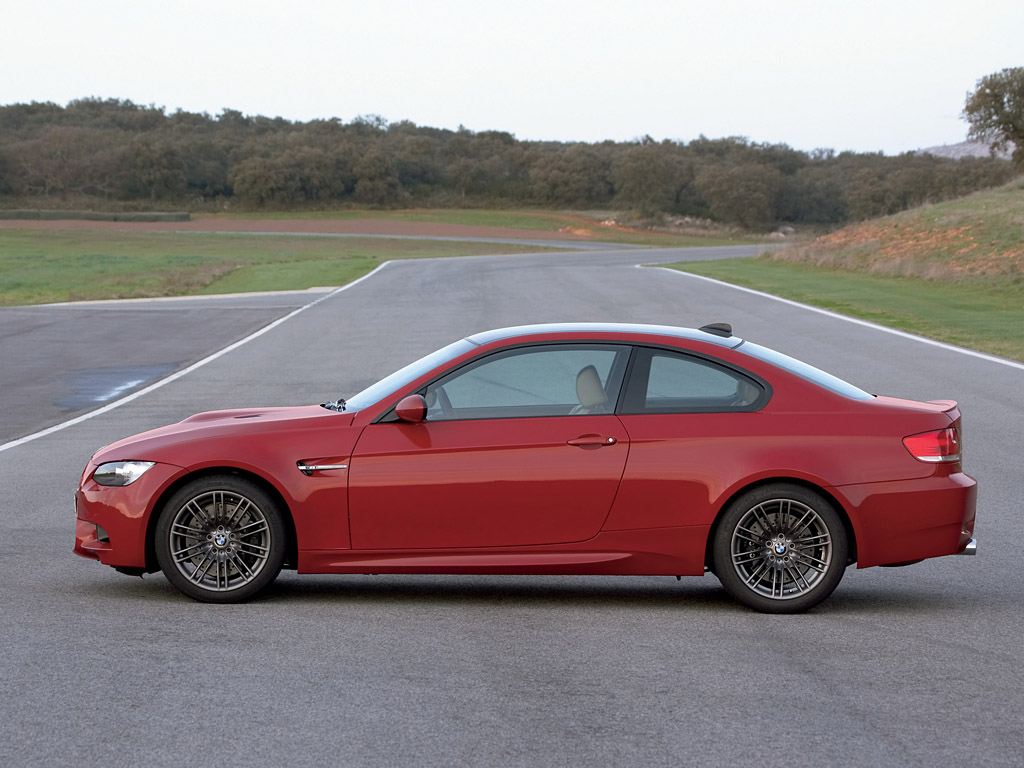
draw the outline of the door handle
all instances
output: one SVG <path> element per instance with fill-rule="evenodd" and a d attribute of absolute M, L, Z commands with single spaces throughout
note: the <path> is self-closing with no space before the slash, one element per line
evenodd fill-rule
<path fill-rule="evenodd" d="M 615 437 L 597 435 L 595 434 L 590 434 L 567 440 L 568 445 L 580 447 L 601 447 L 614 445 L 617 441 Z"/>

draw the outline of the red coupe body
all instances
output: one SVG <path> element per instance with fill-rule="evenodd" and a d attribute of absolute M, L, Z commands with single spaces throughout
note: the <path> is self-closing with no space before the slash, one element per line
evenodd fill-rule
<path fill-rule="evenodd" d="M 207 413 L 106 446 L 89 461 L 77 490 L 77 553 L 129 572 L 157 571 L 157 522 L 177 493 L 198 479 L 231 475 L 256 485 L 279 511 L 288 544 L 282 563 L 308 573 L 701 574 L 715 567 L 713 544 L 722 515 L 745 494 L 782 484 L 812 492 L 838 514 L 848 545 L 842 559 L 862 567 L 901 563 L 973 550 L 976 483 L 962 471 L 959 452 L 961 414 L 953 401 L 913 402 L 869 395 L 814 369 L 724 333 L 656 327 L 577 325 L 507 329 L 470 336 L 398 372 L 343 405 L 235 410 Z M 97 468 L 127 462 L 149 465 L 137 479 L 117 486 L 96 480 Z M 915 435 L 927 443 L 921 455 Z"/>

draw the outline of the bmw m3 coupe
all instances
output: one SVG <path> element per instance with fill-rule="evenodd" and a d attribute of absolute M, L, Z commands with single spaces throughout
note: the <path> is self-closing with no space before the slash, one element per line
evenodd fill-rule
<path fill-rule="evenodd" d="M 960 410 L 953 400 L 918 402 L 873 395 L 809 365 L 733 335 L 727 323 L 695 329 L 618 324 L 559 324 L 498 329 L 463 338 L 405 367 L 353 396 L 317 405 L 229 410 L 201 414 L 103 447 L 89 460 L 78 486 L 75 553 L 134 575 L 160 571 L 183 594 L 204 602 L 238 602 L 260 594 L 285 567 L 302 573 L 573 574 L 714 575 L 738 602 L 764 612 L 800 612 L 816 606 L 836 588 L 846 568 L 892 565 L 975 551 L 976 482 L 962 471 Z"/>

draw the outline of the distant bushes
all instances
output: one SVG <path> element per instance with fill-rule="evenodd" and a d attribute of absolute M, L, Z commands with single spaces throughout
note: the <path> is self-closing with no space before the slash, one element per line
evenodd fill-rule
<path fill-rule="evenodd" d="M 954 160 L 925 156 L 797 151 L 785 145 L 756 144 L 742 138 L 655 142 L 648 137 L 633 142 L 573 143 L 519 141 L 507 132 L 434 129 L 405 121 L 390 124 L 378 117 L 360 117 L 347 124 L 336 119 L 295 122 L 225 110 L 216 116 L 161 109 L 121 100 L 83 99 L 63 107 L 49 102 L 0 106 L 0 207 L 7 206 L 130 208 L 147 207 L 285 209 L 329 208 L 347 204 L 380 207 L 405 205 L 502 207 L 507 206 L 633 210 L 650 217 L 666 214 L 707 218 L 760 231 L 782 223 L 832 225 L 893 213 L 918 204 L 940 201 L 1006 182 L 1013 174 L 1010 163 L 988 157 Z"/>
<path fill-rule="evenodd" d="M 177 222 L 190 220 L 189 212 L 133 212 L 129 211 L 113 212 L 84 211 L 55 209 L 0 209 L 0 219 L 15 220 L 81 220 L 104 221 L 143 222 Z"/>

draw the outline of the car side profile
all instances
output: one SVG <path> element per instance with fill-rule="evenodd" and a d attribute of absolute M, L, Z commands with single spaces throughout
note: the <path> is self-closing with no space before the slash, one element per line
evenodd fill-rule
<path fill-rule="evenodd" d="M 75 553 L 135 575 L 160 571 L 182 593 L 204 602 L 238 602 L 264 591 L 284 566 L 303 573 L 556 574 L 716 575 L 728 593 L 744 605 L 765 612 L 800 612 L 817 605 L 837 587 L 847 566 L 905 565 L 925 558 L 974 553 L 976 482 L 962 471 L 960 410 L 953 400 L 919 402 L 872 395 L 809 365 L 737 337 L 726 323 L 694 329 L 620 324 L 560 324 L 507 328 L 475 334 L 425 356 L 348 399 L 307 406 L 214 411 L 122 440 L 99 450 L 88 462 L 78 487 Z"/>

